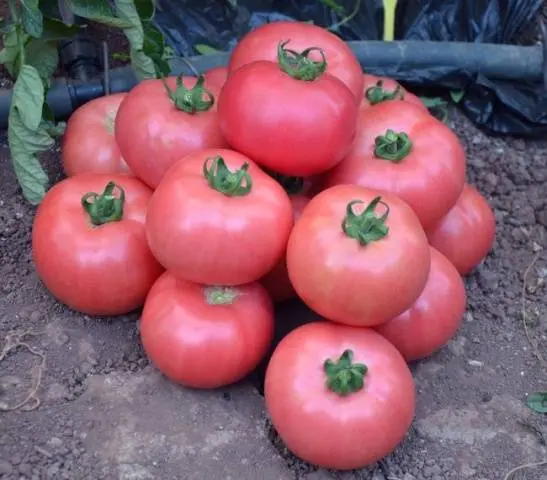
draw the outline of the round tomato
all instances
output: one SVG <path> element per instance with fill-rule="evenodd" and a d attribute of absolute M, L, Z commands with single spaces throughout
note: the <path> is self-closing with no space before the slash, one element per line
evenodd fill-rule
<path fill-rule="evenodd" d="M 453 207 L 462 191 L 465 180 L 465 154 L 459 139 L 448 127 L 425 111 L 407 102 L 384 102 L 360 111 L 357 139 L 349 155 L 330 172 L 326 186 L 350 183 L 396 194 L 411 206 L 425 228 L 429 228 L 440 220 Z"/>
<path fill-rule="evenodd" d="M 426 284 L 430 266 L 430 251 L 425 234 L 415 214 L 407 204 L 394 195 L 358 186 L 346 185 L 333 187 L 324 191 L 312 199 L 293 228 L 287 247 L 287 263 L 290 281 L 301 299 L 315 312 L 335 322 L 358 326 L 371 326 L 379 324 L 402 313 L 416 301 Z"/>
<path fill-rule="evenodd" d="M 182 279 L 210 285 L 237 285 L 257 280 L 267 273 L 283 256 L 293 222 L 291 202 L 283 188 L 245 156 L 234 151 L 222 149 L 209 149 L 187 156 L 173 166 L 154 193 L 149 206 L 146 225 L 148 242 L 156 258 L 170 271 Z"/>
<path fill-rule="evenodd" d="M 145 303 L 140 324 L 140 335 L 146 354 L 162 373 L 172 380 L 185 386 L 197 388 L 215 388 L 236 382 L 252 371 L 266 354 L 273 338 L 274 318 L 272 302 L 264 288 L 256 282 L 238 287 L 205 286 L 179 279 L 167 272 L 159 278 L 150 291 Z"/>
<path fill-rule="evenodd" d="M 485 198 L 471 185 L 465 184 L 463 191 L 456 204 L 439 223 L 439 224 L 426 232 L 431 245 L 437 249 L 451 261 L 461 275 L 467 275 L 482 262 L 492 247 L 495 239 L 496 223 L 494 214 Z"/>
<path fill-rule="evenodd" d="M 290 49 L 300 51 L 311 47 L 322 49 L 327 61 L 326 71 L 343 82 L 353 94 L 355 99 L 360 99 L 363 91 L 363 79 L 361 65 L 350 47 L 341 38 L 325 29 L 310 23 L 287 21 L 280 21 L 263 25 L 245 35 L 239 42 L 231 53 L 228 69 L 232 72 L 244 65 L 258 60 L 277 61 L 278 46 L 280 42 L 290 40 Z M 320 62 L 322 56 L 315 50 L 309 57 Z"/>
<path fill-rule="evenodd" d="M 387 101 L 405 101 L 413 104 L 427 111 L 427 108 L 419 97 L 409 92 L 396 81 L 387 77 L 381 77 L 368 74 L 364 74 L 364 93 L 361 104 L 361 108 L 367 108 L 373 105 Z"/>
<path fill-rule="evenodd" d="M 266 276 L 261 279 L 261 283 L 268 291 L 274 302 L 281 302 L 297 296 L 289 279 L 287 270 L 286 255 L 283 255 L 282 259 L 275 266 Z M 308 202 L 311 201 L 309 197 L 301 193 L 290 195 L 293 208 L 293 218 L 295 222 L 297 221 Z"/>
<path fill-rule="evenodd" d="M 207 84 L 212 90 L 219 93 L 223 86 L 226 81 L 228 74 L 228 68 L 219 66 L 208 70 L 205 75 L 207 79 Z"/>
<path fill-rule="evenodd" d="M 92 315 L 114 315 L 123 314 L 142 306 L 149 289 L 163 270 L 148 248 L 144 226 L 147 207 L 152 191 L 136 178 L 121 174 L 83 173 L 61 181 L 48 192 L 38 208 L 34 221 L 32 233 L 32 251 L 37 273 L 49 291 L 59 300 L 75 310 Z"/>
<path fill-rule="evenodd" d="M 411 373 L 401 354 L 383 337 L 371 329 L 336 325 L 325 322 L 316 322 L 299 327 L 283 338 L 275 350 L 266 371 L 264 395 L 267 409 L 273 425 L 289 450 L 302 459 L 320 467 L 342 470 L 356 469 L 373 464 L 394 450 L 408 431 L 415 413 L 415 387 Z"/>
<path fill-rule="evenodd" d="M 325 61 L 317 62 L 309 60 L 307 51 L 299 53 L 287 49 L 284 44 L 280 44 L 278 62 L 260 61 L 249 63 L 230 73 L 219 98 L 218 113 L 221 131 L 232 148 L 245 154 L 261 166 L 284 175 L 305 177 L 319 174 L 335 166 L 348 152 L 353 142 L 359 108 L 351 92 L 342 82 L 333 76 L 323 72 Z"/>
<path fill-rule="evenodd" d="M 458 272 L 449 260 L 435 249 L 431 247 L 431 265 L 429 277 L 426 286 L 418 299 L 413 306 L 400 315 L 374 328 L 382 335 L 393 344 L 408 361 L 421 359 L 437 351 L 453 337 L 460 325 L 465 311 L 467 298 L 464 284 Z"/>
<path fill-rule="evenodd" d="M 165 81 L 156 79 L 143 81 L 129 92 L 121 105 L 116 119 L 115 132 L 119 148 L 132 171 L 143 181 L 153 188 L 157 187 L 168 168 L 178 160 L 186 155 L 203 149 L 227 146 L 219 130 L 216 103 L 220 87 L 216 79 L 210 84 L 206 75 L 198 78 L 185 76 L 183 77 L 169 77 Z"/>
<path fill-rule="evenodd" d="M 61 147 L 62 161 L 64 172 L 68 176 L 89 172 L 104 173 L 130 173 L 130 169 L 122 157 L 115 138 L 114 131 L 115 119 L 120 105 L 127 93 L 119 93 L 102 97 L 89 101 L 75 110 L 68 120 Z"/>

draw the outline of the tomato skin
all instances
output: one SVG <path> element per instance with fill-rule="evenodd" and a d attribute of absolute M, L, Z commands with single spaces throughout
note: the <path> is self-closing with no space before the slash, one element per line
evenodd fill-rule
<path fill-rule="evenodd" d="M 149 206 L 146 225 L 147 237 L 151 250 L 161 263 L 178 277 L 190 281 L 211 285 L 235 285 L 247 283 L 257 280 L 267 273 L 282 257 L 293 222 L 291 201 L 283 188 L 245 156 L 232 150 L 220 149 L 209 149 L 187 156 L 172 167 L 154 193 Z M 252 189 L 248 195 L 228 197 L 210 187 L 202 174 L 205 159 L 219 155 L 224 159 L 230 170 L 234 171 L 247 162 L 250 166 L 248 171 L 252 179 Z"/>
<path fill-rule="evenodd" d="M 297 295 L 289 279 L 285 254 L 272 270 L 261 279 L 261 284 L 265 287 L 275 303 L 285 301 L 296 297 Z M 295 223 L 297 221 L 305 207 L 309 203 L 310 198 L 303 194 L 290 195 L 293 209 L 293 218 Z"/>
<path fill-rule="evenodd" d="M 163 270 L 150 251 L 146 241 L 144 225 L 147 206 L 152 193 L 150 189 L 136 178 L 121 174 L 83 173 L 63 180 L 50 189 L 37 210 L 32 229 L 32 252 L 37 274 L 51 294 L 74 310 L 91 315 L 116 315 L 126 313 L 141 306 L 151 286 Z M 126 198 L 123 220 L 93 227 L 81 204 L 81 197 L 88 192 L 102 193 L 109 181 L 113 181 L 124 189 Z"/>
<path fill-rule="evenodd" d="M 186 155 L 207 148 L 222 147 L 227 146 L 219 130 L 216 103 L 220 89 L 216 80 L 210 83 L 205 75 L 205 87 L 209 89 L 215 99 L 215 103 L 209 110 L 192 114 L 177 109 L 169 97 L 161 80 L 145 80 L 130 91 L 120 107 L 116 120 L 116 137 L 120 150 L 131 169 L 140 179 L 154 189 L 158 186 L 164 174 L 171 165 Z M 194 87 L 197 78 L 185 76 L 182 81 L 187 88 Z M 176 89 L 176 77 L 169 77 L 165 80 L 171 89 Z"/>
<path fill-rule="evenodd" d="M 281 70 L 276 62 L 256 61 L 231 72 L 223 88 L 219 99 L 218 112 L 221 131 L 232 148 L 245 154 L 261 166 L 285 175 L 309 177 L 323 172 L 335 166 L 349 152 L 355 136 L 358 108 L 352 94 L 342 82 L 331 75 L 323 74 L 312 82 L 296 80 Z"/>
<path fill-rule="evenodd" d="M 288 48 L 299 52 L 311 47 L 318 47 L 322 49 L 327 60 L 327 72 L 342 81 L 359 101 L 362 95 L 364 82 L 361 65 L 353 52 L 346 43 L 334 34 L 323 28 L 303 22 L 281 21 L 263 25 L 248 33 L 240 40 L 232 52 L 228 66 L 230 74 L 235 70 L 251 62 L 262 60 L 274 62 L 277 60 L 277 52 L 278 44 L 282 41 L 290 40 Z M 317 51 L 309 56 L 314 60 L 320 60 L 321 58 Z"/>
<path fill-rule="evenodd" d="M 466 166 L 465 153 L 457 136 L 445 125 L 426 112 L 407 102 L 384 102 L 360 111 L 356 140 L 352 150 L 328 175 L 325 186 L 350 183 L 393 193 L 399 196 L 413 208 L 426 230 L 438 222 L 455 204 L 463 189 Z M 375 156 L 374 151 L 375 139 L 385 134 L 388 129 L 407 133 L 412 143 L 412 151 L 397 164 Z"/>
<path fill-rule="evenodd" d="M 290 281 L 301 299 L 314 311 L 328 319 L 338 323 L 359 326 L 375 326 L 402 313 L 416 301 L 426 284 L 430 266 L 430 251 L 425 234 L 416 216 L 409 206 L 396 196 L 353 185 L 340 185 L 326 190 L 312 199 L 293 228 L 287 247 L 287 264 Z M 359 213 L 379 194 L 390 209 L 386 224 L 389 229 L 387 237 L 362 247 L 357 240 L 346 235 L 341 225 L 346 213 L 347 204 L 356 199 L 365 203 L 358 208 Z M 379 214 L 385 211 L 381 208 Z"/>
<path fill-rule="evenodd" d="M 487 201 L 474 186 L 466 183 L 457 203 L 437 225 L 426 232 L 431 245 L 437 249 L 451 261 L 461 275 L 468 275 L 482 262 L 494 244 L 496 229 L 496 222 L 494 214 Z"/>
<path fill-rule="evenodd" d="M 375 330 L 391 342 L 408 361 L 418 360 L 427 357 L 441 348 L 453 337 L 461 324 L 466 307 L 467 297 L 465 287 L 461 277 L 456 269 L 448 259 L 435 249 L 431 247 L 431 266 L 428 281 L 422 293 L 414 305 L 400 315 L 375 328 Z"/>
<path fill-rule="evenodd" d="M 228 74 L 228 68 L 220 66 L 219 67 L 215 67 L 208 70 L 205 74 L 207 79 L 207 83 L 210 88 L 216 92 L 220 92 L 223 86 L 226 81 Z"/>
<path fill-rule="evenodd" d="M 388 77 L 378 76 L 367 74 L 363 74 L 364 82 L 364 92 L 361 103 L 361 108 L 367 108 L 372 106 L 366 94 L 368 89 L 375 86 L 379 80 L 382 82 L 384 91 L 393 92 L 399 87 L 400 91 L 403 95 L 403 99 L 399 98 L 395 100 L 385 100 L 388 101 L 403 101 L 411 103 L 417 106 L 423 110 L 428 111 L 427 108 L 420 98 L 407 90 L 403 87 L 395 80 Z"/>
<path fill-rule="evenodd" d="M 132 173 L 124 160 L 117 145 L 114 133 L 115 118 L 120 105 L 127 93 L 117 93 L 92 100 L 79 107 L 69 118 L 65 132 L 62 139 L 61 153 L 64 172 L 69 177 L 77 174 L 90 172 L 101 173 Z"/>
<path fill-rule="evenodd" d="M 360 468 L 374 463 L 391 452 L 404 437 L 410 426 L 415 413 L 415 387 L 411 373 L 399 352 L 385 339 L 371 329 L 336 325 L 328 322 L 315 322 L 299 327 L 283 338 L 275 350 L 267 368 L 265 383 L 265 396 L 266 406 L 273 425 L 286 446 L 297 456 L 315 465 L 326 468 L 344 470 Z M 326 387 L 323 363 L 326 359 L 337 359 L 346 348 L 353 350 L 355 363 L 364 363 L 368 368 L 362 389 L 345 397 L 340 396 Z"/>
<path fill-rule="evenodd" d="M 241 379 L 254 369 L 267 352 L 273 338 L 274 318 L 272 302 L 263 287 L 257 283 L 235 287 L 238 294 L 231 304 L 219 305 L 207 303 L 206 296 L 208 287 L 178 279 L 167 271 L 159 278 L 150 291 L 143 310 L 140 326 L 141 341 L 148 356 L 161 372 L 173 381 L 188 387 L 201 388 L 215 388 L 233 383 Z"/>

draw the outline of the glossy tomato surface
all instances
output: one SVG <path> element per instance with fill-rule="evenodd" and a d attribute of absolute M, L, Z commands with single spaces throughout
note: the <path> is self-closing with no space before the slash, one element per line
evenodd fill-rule
<path fill-rule="evenodd" d="M 299 52 L 311 47 L 321 48 L 327 60 L 327 72 L 342 81 L 349 89 L 356 99 L 360 100 L 363 90 L 363 82 L 362 69 L 357 58 L 347 44 L 337 36 L 325 29 L 309 23 L 286 21 L 279 21 L 260 26 L 243 37 L 232 51 L 228 67 L 230 73 L 242 66 L 255 61 L 264 60 L 275 62 L 277 58 L 277 49 L 280 42 L 290 40 L 287 47 Z M 321 56 L 317 51 L 309 55 L 314 60 L 321 60 Z"/>
<path fill-rule="evenodd" d="M 221 131 L 232 148 L 245 154 L 261 166 L 285 175 L 309 177 L 323 172 L 335 166 L 350 151 L 355 135 L 357 118 L 359 109 L 351 92 L 341 81 L 329 74 L 323 74 L 313 81 L 297 80 L 280 69 L 277 63 L 266 61 L 258 61 L 246 65 L 230 73 L 219 98 L 218 112 Z"/>
<path fill-rule="evenodd" d="M 313 310 L 332 321 L 355 326 L 371 326 L 379 324 L 402 313 L 416 301 L 425 286 L 429 274 L 430 262 L 430 251 L 425 234 L 416 216 L 410 207 L 399 198 L 391 194 L 353 185 L 331 187 L 312 199 L 293 228 L 287 247 L 287 263 L 290 280 L 299 297 Z M 347 224 L 348 233 L 354 235 L 359 231 L 366 236 L 382 227 L 375 225 L 349 225 L 347 221 L 349 202 L 357 202 L 350 208 L 356 217 L 362 217 L 367 206 L 380 195 L 383 204 L 378 204 L 373 217 L 388 230 L 384 237 L 363 245 L 357 238 L 346 233 L 342 225 Z M 378 221 L 390 208 L 384 223 Z"/>
<path fill-rule="evenodd" d="M 63 168 L 66 175 L 71 176 L 81 173 L 93 172 L 98 173 L 131 173 L 121 154 L 116 141 L 114 132 L 115 120 L 119 107 L 127 93 L 118 93 L 94 99 L 84 104 L 75 110 L 68 120 L 66 129 L 62 139 L 61 149 Z"/>
<path fill-rule="evenodd" d="M 466 184 L 456 204 L 441 221 L 438 225 L 427 231 L 428 238 L 431 245 L 437 249 L 451 261 L 461 275 L 467 275 L 477 267 L 486 256 L 494 244 L 496 229 L 496 220 L 493 212 L 484 196 L 472 185 Z"/>
<path fill-rule="evenodd" d="M 32 251 L 37 273 L 49 291 L 59 300 L 75 310 L 92 315 L 116 315 L 126 313 L 141 306 L 151 286 L 163 270 L 150 251 L 147 244 L 144 225 L 147 207 L 152 194 L 151 190 L 136 178 L 120 174 L 99 174 L 87 173 L 68 178 L 55 185 L 47 194 L 38 208 L 34 221 L 32 233 Z M 82 207 L 82 197 L 89 192 L 102 193 L 111 181 L 122 188 L 125 194 L 122 219 L 96 226 L 91 223 L 90 217 Z"/>
<path fill-rule="evenodd" d="M 228 68 L 219 66 L 208 70 L 204 73 L 207 79 L 207 84 L 212 91 L 219 92 L 222 88 L 227 78 L 228 74 Z"/>
<path fill-rule="evenodd" d="M 261 283 L 268 291 L 274 302 L 281 302 L 296 297 L 297 295 L 289 279 L 285 254 L 283 257 L 269 273 L 261 279 Z M 290 195 L 293 208 L 293 218 L 296 223 L 305 207 L 309 203 L 310 198 L 304 194 Z"/>
<path fill-rule="evenodd" d="M 282 258 L 293 222 L 291 201 L 281 186 L 246 157 L 232 150 L 220 149 L 209 149 L 187 156 L 170 169 L 152 197 L 148 211 L 146 228 L 149 245 L 158 260 L 169 270 L 179 277 L 187 280 L 205 284 L 237 285 L 257 280 L 267 273 Z M 246 162 L 252 186 L 247 194 L 230 196 L 215 190 L 208 182 L 203 173 L 205 161 L 221 157 L 231 172 L 237 172 Z"/>
<path fill-rule="evenodd" d="M 361 104 L 361 108 L 367 108 L 375 104 L 385 101 L 403 101 L 411 103 L 426 111 L 427 108 L 419 97 L 413 94 L 400 85 L 398 82 L 388 77 L 377 76 L 369 74 L 363 74 L 364 86 Z"/>
<path fill-rule="evenodd" d="M 141 319 L 140 328 L 141 341 L 148 356 L 161 372 L 175 382 L 194 388 L 214 388 L 230 384 L 241 379 L 253 370 L 267 352 L 273 337 L 274 320 L 272 303 L 267 293 L 261 285 L 255 283 L 234 287 L 209 287 L 181 280 L 166 271 L 153 286 L 146 300 Z"/>
<path fill-rule="evenodd" d="M 375 328 L 382 335 L 394 345 L 404 357 L 408 361 L 421 359 L 437 351 L 449 341 L 456 333 L 460 325 L 465 311 L 467 298 L 464 284 L 459 273 L 448 259 L 435 249 L 431 247 L 431 265 L 429 277 L 426 286 L 418 299 L 413 306 L 400 315 Z"/>
<path fill-rule="evenodd" d="M 437 223 L 455 204 L 462 191 L 465 180 L 465 154 L 459 138 L 448 127 L 425 111 L 407 102 L 384 102 L 360 111 L 356 140 L 352 150 L 328 175 L 326 186 L 351 183 L 396 194 L 408 203 L 413 209 L 426 229 Z M 392 161 L 385 158 L 386 152 L 390 147 L 386 146 L 384 151 L 376 153 L 375 145 L 389 130 L 397 134 L 407 134 L 410 147 L 407 154 L 398 161 Z"/>
<path fill-rule="evenodd" d="M 266 406 L 273 425 L 286 446 L 297 456 L 315 465 L 327 468 L 344 470 L 360 468 L 372 464 L 388 454 L 398 445 L 410 427 L 415 411 L 415 387 L 411 373 L 402 356 L 388 341 L 371 329 L 342 326 L 324 322 L 317 322 L 305 325 L 294 330 L 281 341 L 275 350 L 267 368 L 265 383 L 265 396 Z M 337 390 L 341 385 L 334 382 L 333 389 L 328 386 L 327 380 L 336 376 L 325 374 L 325 360 L 337 363 L 340 357 L 348 350 L 352 352 L 352 362 L 342 375 L 358 376 L 362 371 L 355 364 L 365 365 L 367 370 L 362 377 L 363 385 L 343 396 Z"/>
<path fill-rule="evenodd" d="M 212 95 L 213 104 L 208 110 L 189 113 L 177 107 L 166 91 L 164 84 L 161 80 L 145 80 L 130 91 L 120 107 L 116 120 L 116 138 L 121 152 L 131 169 L 140 179 L 151 187 L 156 188 L 168 168 L 174 163 L 186 155 L 207 148 L 226 146 L 219 129 L 216 104 L 221 86 L 216 79 L 210 83 L 205 75 L 205 87 Z M 183 77 L 183 84 L 188 90 L 196 85 L 196 77 Z M 165 80 L 173 92 L 177 85 L 177 78 L 170 77 Z M 210 98 L 203 93 L 202 100 Z"/>

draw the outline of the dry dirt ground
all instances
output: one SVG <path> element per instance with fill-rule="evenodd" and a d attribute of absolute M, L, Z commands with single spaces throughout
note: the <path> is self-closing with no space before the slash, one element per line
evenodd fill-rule
<path fill-rule="evenodd" d="M 247 480 L 334 479 L 413 480 L 418 479 L 547 480 L 547 465 L 523 468 L 506 477 L 514 467 L 547 461 L 547 416 L 532 413 L 524 404 L 525 394 L 547 388 L 547 142 L 487 138 L 456 112 L 452 112 L 451 124 L 464 143 L 468 156 L 468 179 L 485 194 L 495 209 L 498 231 L 494 249 L 480 268 L 466 280 L 469 299 L 464 321 L 457 337 L 444 350 L 412 366 L 418 390 L 417 416 L 407 438 L 392 455 L 370 469 L 344 473 L 317 470 L 288 454 L 268 422 L 259 390 L 260 370 L 250 381 L 219 391 L 198 392 L 178 387 L 161 376 L 145 358 L 138 339 L 138 313 L 118 318 L 98 319 L 75 313 L 52 299 L 35 275 L 30 252 L 30 234 L 34 209 L 23 201 L 12 171 L 5 133 L 0 133 L 0 411 L 0 479 L 70 479 Z M 278 311 L 279 333 L 310 316 L 295 305 L 284 305 Z M 44 157 L 52 182 L 61 179 L 58 148 Z"/>

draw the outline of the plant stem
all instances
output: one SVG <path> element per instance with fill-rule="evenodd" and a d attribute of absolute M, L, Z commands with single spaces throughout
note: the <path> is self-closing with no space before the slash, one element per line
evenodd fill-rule
<path fill-rule="evenodd" d="M 384 10 L 384 24 L 383 41 L 394 41 L 395 20 L 395 16 L 397 4 L 397 0 L 383 0 Z"/>

